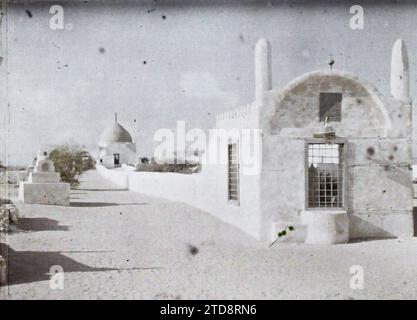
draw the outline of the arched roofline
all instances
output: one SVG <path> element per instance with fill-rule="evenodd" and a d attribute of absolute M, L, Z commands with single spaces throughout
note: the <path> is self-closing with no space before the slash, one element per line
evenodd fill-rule
<path fill-rule="evenodd" d="M 382 114 L 385 122 L 385 128 L 389 131 L 392 127 L 391 119 L 388 112 L 385 107 L 384 103 L 382 101 L 380 92 L 371 84 L 367 81 L 360 79 L 355 75 L 351 73 L 343 71 L 335 70 L 318 70 L 307 73 L 295 78 L 286 85 L 283 89 L 277 90 L 282 99 L 290 93 L 294 89 L 308 80 L 313 77 L 340 77 L 348 80 L 353 82 L 357 85 L 363 88 L 369 95 L 375 103 L 378 108 Z"/>

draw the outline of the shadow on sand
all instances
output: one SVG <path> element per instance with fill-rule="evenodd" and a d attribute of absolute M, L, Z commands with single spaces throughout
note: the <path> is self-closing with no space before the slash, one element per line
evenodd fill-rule
<path fill-rule="evenodd" d="M 8 262 L 9 260 L 8 269 L 8 285 L 34 282 L 38 281 L 49 280 L 52 276 L 49 274 L 51 266 L 58 265 L 62 267 L 65 272 L 90 272 L 109 271 L 118 270 L 114 268 L 95 268 L 80 263 L 70 258 L 59 252 L 16 251 L 9 247 L 8 246 Z"/>
<path fill-rule="evenodd" d="M 148 203 L 123 203 L 103 202 L 70 202 L 70 206 L 75 207 L 105 207 L 114 206 L 133 205 L 148 205 Z"/>
<path fill-rule="evenodd" d="M 382 237 L 364 238 L 357 238 L 351 239 L 347 242 L 350 243 L 358 243 L 365 242 L 382 241 L 387 241 L 395 239 L 397 239 L 397 237 L 393 236 L 389 236 L 391 237 Z"/>
<path fill-rule="evenodd" d="M 67 226 L 63 226 L 58 224 L 60 223 L 56 220 L 47 218 L 19 218 L 17 227 L 21 230 L 26 231 L 66 231 L 70 228 Z"/>
<path fill-rule="evenodd" d="M 27 283 L 49 280 L 51 279 L 50 270 L 51 266 L 57 265 L 62 267 L 65 273 L 74 272 L 98 272 L 113 271 L 136 270 L 150 270 L 161 269 L 160 267 L 134 268 L 127 269 L 109 268 L 103 268 L 91 267 L 78 262 L 59 251 L 55 252 L 55 251 L 42 252 L 36 251 L 16 251 L 5 245 L 1 245 L 4 246 L 3 250 L 8 250 L 8 271 L 8 285 Z"/>

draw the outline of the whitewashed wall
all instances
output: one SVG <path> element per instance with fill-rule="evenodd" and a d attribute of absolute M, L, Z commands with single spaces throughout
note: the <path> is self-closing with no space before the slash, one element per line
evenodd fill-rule
<path fill-rule="evenodd" d="M 111 181 L 118 186 L 127 189 L 128 187 L 128 183 L 129 179 L 128 174 L 129 176 L 129 172 L 122 169 L 106 169 L 104 166 L 100 165 L 96 165 L 96 168 L 100 175 L 107 179 Z"/>
<path fill-rule="evenodd" d="M 218 218 L 239 228 L 254 237 L 260 239 L 259 228 L 260 230 L 260 218 L 257 197 L 257 192 L 252 192 L 257 188 L 257 184 L 255 180 L 257 176 L 248 176 L 247 178 L 252 180 L 241 184 L 241 198 L 240 205 L 229 203 L 227 197 L 227 175 L 226 166 L 222 165 L 210 166 L 206 166 L 202 172 L 193 174 L 166 173 L 148 172 L 127 172 L 120 169 L 109 169 L 97 164 L 97 170 L 102 176 L 120 186 L 125 187 L 132 191 L 177 202 L 183 202 L 202 210 L 209 212 Z M 247 179 L 244 175 L 243 179 Z"/>

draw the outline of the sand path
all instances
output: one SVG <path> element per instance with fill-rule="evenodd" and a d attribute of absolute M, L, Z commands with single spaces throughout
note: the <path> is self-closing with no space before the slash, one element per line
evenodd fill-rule
<path fill-rule="evenodd" d="M 315 299 L 400 298 L 417 298 L 417 240 L 382 240 L 330 246 L 287 244 L 277 244 L 270 248 L 206 213 L 184 204 L 171 202 L 138 194 L 116 187 L 98 175 L 97 171 L 89 171 L 81 177 L 83 181 L 77 190 L 71 190 L 71 206 L 19 205 L 21 217 L 20 228 L 25 231 L 9 235 L 10 280 L 7 297 L 11 299 L 105 299 L 254 299 L 311 298 Z M 352 265 L 361 265 L 364 270 L 365 289 L 353 291 L 349 286 L 351 275 L 349 271 Z M 52 265 L 60 265 L 64 271 L 64 289 L 51 289 L 48 274 Z"/>

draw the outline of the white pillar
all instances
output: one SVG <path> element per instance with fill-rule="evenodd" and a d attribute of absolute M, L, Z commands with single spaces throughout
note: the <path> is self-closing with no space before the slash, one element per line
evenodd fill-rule
<path fill-rule="evenodd" d="M 392 50 L 391 71 L 391 93 L 394 98 L 398 100 L 402 101 L 406 103 L 410 103 L 409 80 L 409 62 L 408 58 L 407 49 L 405 43 L 402 39 L 398 39 L 395 43 Z"/>
<path fill-rule="evenodd" d="M 261 100 L 265 92 L 272 89 L 272 84 L 271 61 L 271 51 L 269 42 L 266 39 L 262 38 L 258 40 L 255 49 L 255 96 L 256 100 Z"/>

